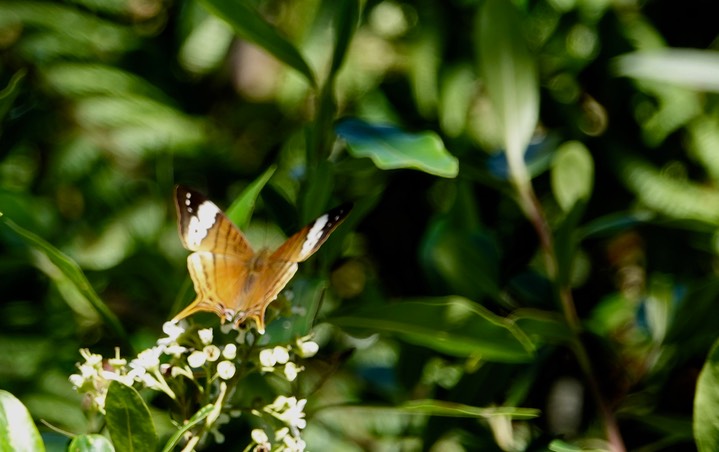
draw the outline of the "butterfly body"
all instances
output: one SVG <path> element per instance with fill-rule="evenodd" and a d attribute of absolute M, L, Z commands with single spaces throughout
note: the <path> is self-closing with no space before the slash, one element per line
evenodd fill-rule
<path fill-rule="evenodd" d="M 264 332 L 264 316 L 266 308 L 278 295 L 298 270 L 298 264 L 311 256 L 326 240 L 331 233 L 344 219 L 351 209 L 351 205 L 340 206 L 321 216 L 292 236 L 275 251 L 263 250 L 255 253 L 243 234 L 217 206 L 200 193 L 179 185 L 176 189 L 176 205 L 178 213 L 180 235 L 183 245 L 193 253 L 188 256 L 188 269 L 198 297 L 175 317 L 175 321 L 200 311 L 214 312 L 224 321 L 231 321 L 237 326 L 249 319 L 254 319 L 259 332 Z"/>

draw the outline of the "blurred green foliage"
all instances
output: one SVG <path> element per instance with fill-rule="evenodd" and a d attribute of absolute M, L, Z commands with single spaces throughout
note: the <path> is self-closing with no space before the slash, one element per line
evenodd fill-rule
<path fill-rule="evenodd" d="M 717 353 L 708 354 L 719 334 L 717 265 L 719 212 L 719 62 L 713 4 L 697 2 L 682 7 L 666 2 L 587 0 L 454 0 L 448 1 L 336 0 L 143 0 L 0 1 L 0 388 L 20 398 L 34 418 L 73 433 L 94 433 L 99 427 L 83 418 L 81 401 L 67 381 L 84 346 L 109 357 L 117 345 L 126 356 L 153 343 L 163 323 L 192 298 L 172 201 L 174 183 L 192 185 L 226 208 L 235 200 L 237 220 L 257 245 L 291 232 L 341 201 L 355 201 L 353 214 L 295 279 L 293 304 L 309 312 L 289 333 L 270 323 L 267 341 L 315 327 L 321 352 L 296 389 L 308 398 L 306 440 L 310 450 L 606 450 L 716 450 Z M 216 450 L 243 450 L 249 430 L 239 421 L 223 431 L 227 442 Z M 45 446 L 63 449 L 69 441 L 41 426 Z M 279 300 L 274 315 L 287 315 L 290 302 Z M 154 400 L 151 415 L 161 417 L 164 401 Z M 164 441 L 173 429 L 156 421 Z"/>

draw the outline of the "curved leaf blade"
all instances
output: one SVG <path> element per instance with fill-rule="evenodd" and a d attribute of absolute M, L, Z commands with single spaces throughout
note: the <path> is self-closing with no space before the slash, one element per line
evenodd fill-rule
<path fill-rule="evenodd" d="M 0 451 L 27 452 L 45 451 L 45 448 L 39 433 L 27 408 L 12 394 L 4 390 L 0 390 Z"/>
<path fill-rule="evenodd" d="M 329 319 L 331 323 L 344 328 L 392 334 L 408 342 L 429 348 L 450 355 L 462 357 L 478 356 L 487 361 L 517 363 L 530 361 L 533 357 L 534 347 L 527 336 L 513 323 L 492 313 L 481 306 L 464 298 L 455 296 L 442 298 L 404 301 L 392 304 L 362 308 L 348 316 Z"/>
<path fill-rule="evenodd" d="M 120 322 L 117 318 L 97 294 L 94 290 L 77 263 L 68 256 L 37 235 L 19 226 L 6 217 L 5 218 L 0 211 L 0 223 L 3 223 L 12 231 L 29 245 L 37 250 L 47 257 L 52 264 L 56 266 L 69 281 L 74 284 L 78 292 L 87 299 L 92 306 L 101 316 L 104 320 L 120 338 L 125 339 L 126 334 Z"/>
<path fill-rule="evenodd" d="M 283 37 L 253 9 L 245 1 L 207 0 L 202 0 L 203 4 L 215 15 L 221 18 L 230 24 L 240 37 L 259 46 L 274 56 L 279 60 L 301 73 L 309 82 L 312 86 L 316 86 L 316 81 L 313 73 L 309 66 L 298 50 L 288 41 Z"/>
<path fill-rule="evenodd" d="M 226 215 L 241 229 L 245 229 L 249 224 L 257 199 L 261 191 L 275 172 L 276 166 L 272 165 L 264 173 L 247 186 L 226 211 Z"/>
<path fill-rule="evenodd" d="M 442 177 L 453 178 L 458 175 L 459 167 L 458 160 L 445 147 L 440 137 L 433 132 L 411 133 L 406 132 L 394 126 L 372 124 L 356 119 L 348 119 L 336 124 L 336 133 L 347 142 L 350 153 L 355 157 L 369 157 L 379 169 L 411 168 Z"/>

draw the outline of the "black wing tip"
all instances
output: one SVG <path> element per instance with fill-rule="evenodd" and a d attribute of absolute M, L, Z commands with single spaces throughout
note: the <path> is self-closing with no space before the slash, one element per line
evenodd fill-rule
<path fill-rule="evenodd" d="M 348 216 L 355 204 L 351 202 L 346 202 L 332 209 L 326 213 L 334 222 L 338 222 L 343 220 L 347 216 Z"/>

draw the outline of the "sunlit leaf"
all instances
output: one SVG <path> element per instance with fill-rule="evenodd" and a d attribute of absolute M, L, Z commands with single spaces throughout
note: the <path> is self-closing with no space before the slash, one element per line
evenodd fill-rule
<path fill-rule="evenodd" d="M 0 389 L 0 450 L 11 452 L 43 452 L 45 449 L 43 442 L 28 410 L 17 398 L 7 391 Z"/>
<path fill-rule="evenodd" d="M 488 361 L 507 362 L 527 362 L 533 358 L 533 346 L 524 333 L 512 323 L 490 312 L 479 305 L 461 297 L 447 297 L 421 300 L 407 300 L 380 306 L 363 307 L 347 316 L 328 319 L 331 323 L 350 330 L 378 332 L 396 335 L 408 342 L 420 345 L 447 354 L 463 357 L 476 356 Z"/>
<path fill-rule="evenodd" d="M 639 79 L 664 82 L 702 91 L 719 92 L 719 52 L 712 50 L 686 49 L 666 49 L 643 50 L 618 57 L 615 64 L 616 71 L 621 75 Z"/>
<path fill-rule="evenodd" d="M 154 450 L 158 441 L 156 430 L 148 408 L 138 392 L 133 388 L 112 380 L 108 389 L 105 404 L 107 427 L 109 431 L 114 445 L 117 450 L 126 451 Z"/>
<path fill-rule="evenodd" d="M 479 68 L 489 96 L 503 129 L 504 142 L 513 179 L 521 185 L 526 183 L 528 177 L 523 162 L 523 156 L 536 127 L 539 111 L 539 84 L 535 60 L 529 49 L 523 33 L 526 28 L 514 4 L 505 0 L 487 0 L 479 11 L 476 24 L 476 42 L 479 53 L 478 58 Z"/>
<path fill-rule="evenodd" d="M 24 240 L 29 245 L 36 249 L 48 258 L 76 288 L 81 295 L 86 298 L 93 307 L 115 333 L 121 338 L 125 338 L 126 336 L 124 329 L 118 319 L 107 307 L 94 290 L 76 262 L 40 237 L 29 231 L 22 228 L 14 223 L 9 219 L 0 215 L 0 222 Z"/>
<path fill-rule="evenodd" d="M 719 341 L 715 343 L 705 362 L 697 382 L 694 404 L 693 428 L 699 451 L 706 452 L 719 450 Z"/>
<path fill-rule="evenodd" d="M 380 169 L 414 168 L 438 176 L 452 178 L 457 176 L 459 168 L 457 159 L 447 151 L 440 137 L 433 132 L 409 133 L 390 125 L 375 125 L 356 119 L 346 119 L 337 124 L 336 129 L 337 134 L 347 142 L 351 154 L 356 157 L 369 157 Z"/>
<path fill-rule="evenodd" d="M 569 211 L 577 201 L 582 200 L 587 201 L 591 195 L 594 176 L 594 167 L 591 155 L 587 149 L 582 143 L 574 141 L 561 144 L 554 158 L 551 176 L 552 187 L 555 198 L 560 206 L 565 211 Z"/>
<path fill-rule="evenodd" d="M 276 166 L 270 166 L 264 173 L 254 180 L 251 184 L 247 186 L 226 211 L 227 216 L 237 225 L 242 229 L 246 228 L 250 221 L 257 198 L 262 190 L 276 170 Z"/>
<path fill-rule="evenodd" d="M 214 14 L 227 21 L 242 38 L 258 45 L 284 63 L 301 73 L 308 80 L 311 85 L 315 85 L 315 78 L 313 72 L 297 49 L 260 16 L 258 12 L 249 6 L 248 2 L 242 1 L 210 0 L 202 0 L 203 4 Z"/>
<path fill-rule="evenodd" d="M 79 435 L 73 438 L 68 448 L 68 452 L 114 452 L 115 450 L 110 440 L 104 436 L 97 434 L 89 434 L 85 435 Z"/>

